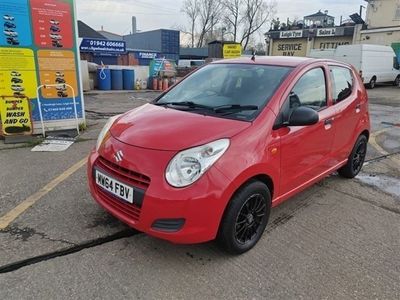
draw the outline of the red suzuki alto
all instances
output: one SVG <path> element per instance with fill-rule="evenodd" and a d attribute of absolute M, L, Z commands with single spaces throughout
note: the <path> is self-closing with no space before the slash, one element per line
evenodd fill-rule
<path fill-rule="evenodd" d="M 226 250 L 233 253 L 243 253 L 252 248 L 261 237 L 267 224 L 271 208 L 296 194 L 335 171 L 347 178 L 352 178 L 360 172 L 365 158 L 370 128 L 367 95 L 360 77 L 350 65 L 334 61 L 287 57 L 257 57 L 218 61 L 200 68 L 152 102 L 110 119 L 101 132 L 96 147 L 89 156 L 88 177 L 91 192 L 96 201 L 110 213 L 130 226 L 147 234 L 176 243 L 198 243 L 217 239 Z"/>

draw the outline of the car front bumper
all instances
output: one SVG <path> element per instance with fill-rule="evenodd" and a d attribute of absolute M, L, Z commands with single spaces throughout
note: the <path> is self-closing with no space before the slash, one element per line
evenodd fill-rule
<path fill-rule="evenodd" d="M 210 168 L 196 183 L 184 188 L 173 188 L 166 182 L 164 175 L 166 167 L 176 152 L 153 150 L 127 145 L 111 137 L 110 136 L 98 152 L 94 150 L 89 155 L 87 169 L 88 182 L 91 193 L 95 200 L 106 210 L 126 224 L 150 235 L 176 243 L 182 243 L 187 244 L 204 242 L 212 240 L 216 237 L 221 219 L 230 197 L 228 190 L 229 180 L 215 167 Z M 131 204 L 119 199 L 107 192 L 96 184 L 94 177 L 94 168 L 101 169 L 116 179 L 135 188 L 139 188 L 144 194 L 141 203 Z M 117 163 L 114 159 L 114 155 L 118 150 L 123 151 L 123 161 Z"/>

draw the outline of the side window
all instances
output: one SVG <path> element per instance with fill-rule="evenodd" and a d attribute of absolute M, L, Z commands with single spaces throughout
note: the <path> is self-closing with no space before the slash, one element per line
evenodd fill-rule
<path fill-rule="evenodd" d="M 309 71 L 302 76 L 298 81 L 290 93 L 288 98 L 285 102 L 281 110 L 281 114 L 280 118 L 281 122 L 287 122 L 292 111 L 294 109 L 300 106 L 306 106 L 318 111 L 322 108 L 327 106 L 325 75 L 322 68 L 316 68 Z"/>
<path fill-rule="evenodd" d="M 398 70 L 400 69 L 399 62 L 396 56 L 394 57 L 393 58 L 393 67 L 394 69 Z"/>
<path fill-rule="evenodd" d="M 332 66 L 331 68 L 330 66 L 332 84 L 333 90 L 333 98 L 334 104 L 344 100 L 351 95 L 353 88 L 353 76 L 350 70 L 344 67 L 340 67 Z"/>

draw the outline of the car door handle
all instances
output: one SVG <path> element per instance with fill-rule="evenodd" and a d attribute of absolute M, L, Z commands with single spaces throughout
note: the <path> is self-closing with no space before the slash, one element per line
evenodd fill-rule
<path fill-rule="evenodd" d="M 326 119 L 324 122 L 325 130 L 329 130 L 332 126 L 333 120 L 333 118 L 329 119 Z"/>
<path fill-rule="evenodd" d="M 361 109 L 361 104 L 357 104 L 355 108 L 356 109 L 356 113 L 360 113 Z"/>

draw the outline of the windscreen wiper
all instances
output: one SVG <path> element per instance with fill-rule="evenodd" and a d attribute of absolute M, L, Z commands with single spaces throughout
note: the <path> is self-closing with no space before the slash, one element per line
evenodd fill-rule
<path fill-rule="evenodd" d="M 259 109 L 259 107 L 255 105 L 249 105 L 231 104 L 233 105 L 228 105 L 218 106 L 213 108 L 214 112 L 218 114 L 227 114 L 234 113 L 242 111 L 246 111 L 257 110 Z"/>
<path fill-rule="evenodd" d="M 202 109 L 213 110 L 213 107 L 196 103 L 191 101 L 184 101 L 180 102 L 167 102 L 155 103 L 155 105 L 162 106 L 172 105 L 173 106 L 184 106 L 193 109 Z"/>

